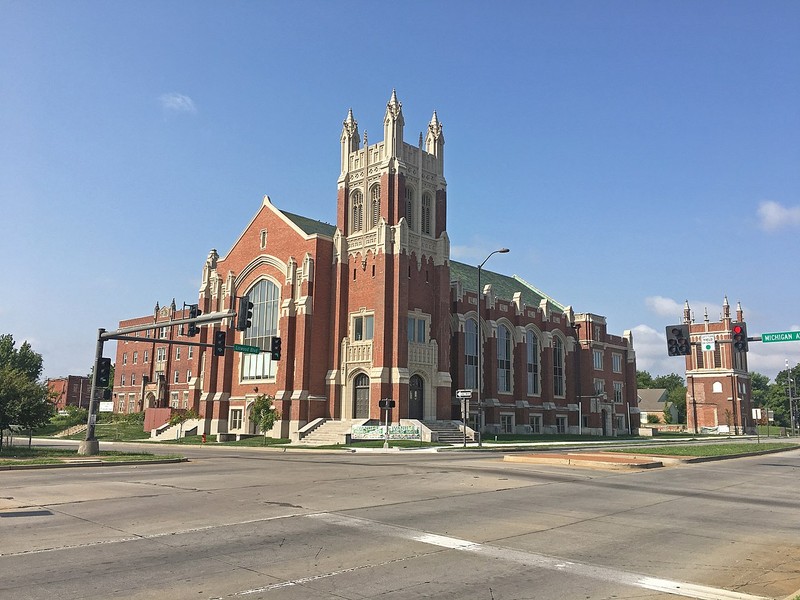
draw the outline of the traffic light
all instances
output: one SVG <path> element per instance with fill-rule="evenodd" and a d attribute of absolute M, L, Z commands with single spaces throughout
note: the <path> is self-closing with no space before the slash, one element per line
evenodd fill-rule
<path fill-rule="evenodd" d="M 239 305 L 237 313 L 236 330 L 239 331 L 245 331 L 251 327 L 253 314 L 252 310 L 253 308 L 253 303 L 249 301 L 249 297 L 246 295 L 239 299 Z"/>
<path fill-rule="evenodd" d="M 198 304 L 189 305 L 189 319 L 195 319 L 203 313 L 199 309 Z M 188 329 L 187 334 L 190 338 L 196 336 L 199 332 L 199 325 L 195 323 L 188 323 Z"/>
<path fill-rule="evenodd" d="M 111 358 L 99 358 L 97 365 L 97 370 L 96 383 L 97 387 L 107 387 L 110 381 L 111 363 Z"/>
<path fill-rule="evenodd" d="M 672 325 L 666 327 L 666 333 L 668 353 L 669 356 L 683 356 L 691 354 L 691 346 L 689 334 L 689 326 L 685 324 L 683 325 Z"/>
<path fill-rule="evenodd" d="M 281 356 L 281 338 L 274 336 L 271 339 L 271 356 L 272 360 L 280 360 Z"/>
<path fill-rule="evenodd" d="M 731 332 L 733 346 L 735 351 L 744 352 L 748 352 L 748 344 L 746 326 L 744 323 L 733 324 Z"/>
<path fill-rule="evenodd" d="M 214 337 L 214 356 L 224 356 L 226 347 L 226 331 L 216 331 Z"/>

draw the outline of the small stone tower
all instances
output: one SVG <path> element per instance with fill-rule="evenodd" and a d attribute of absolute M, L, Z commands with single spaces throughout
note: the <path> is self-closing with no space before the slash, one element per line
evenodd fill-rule
<path fill-rule="evenodd" d="M 732 329 L 735 324 L 745 324 L 741 304 L 737 303 L 735 321 L 732 316 L 727 296 L 723 300 L 721 316 L 719 322 L 710 322 L 706 307 L 703 322 L 695 322 L 687 300 L 683 313 L 683 323 L 689 325 L 692 351 L 686 359 L 687 401 L 687 421 L 689 430 L 737 434 L 742 434 L 752 431 L 755 425 L 751 415 L 751 383 L 747 365 L 747 353 L 735 350 L 732 341 Z"/>

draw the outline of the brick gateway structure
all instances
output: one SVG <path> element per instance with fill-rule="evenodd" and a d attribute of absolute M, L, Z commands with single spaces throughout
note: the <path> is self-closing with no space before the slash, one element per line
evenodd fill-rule
<path fill-rule="evenodd" d="M 144 354 L 139 342 L 119 342 L 115 376 L 115 410 L 141 410 L 153 406 L 193 409 L 202 416 L 205 433 L 256 433 L 248 411 L 261 393 L 273 395 L 282 417 L 273 434 L 288 437 L 316 419 L 360 422 L 381 417 L 379 399 L 396 400 L 390 418 L 438 421 L 460 418 L 456 389 L 475 389 L 478 369 L 482 368 L 484 422 L 479 424 L 477 403 L 470 405 L 470 424 L 487 432 L 626 433 L 638 423 L 635 352 L 630 331 L 618 336 L 607 333 L 605 317 L 590 313 L 576 313 L 520 278 L 481 270 L 482 296 L 478 299 L 477 268 L 451 260 L 447 223 L 448 196 L 444 172 L 444 133 L 436 111 L 415 146 L 406 142 L 402 106 L 393 92 L 385 110 L 382 141 L 371 144 L 361 135 L 351 109 L 344 120 L 340 139 L 341 161 L 335 226 L 278 208 L 268 197 L 224 257 L 211 250 L 202 269 L 199 303 L 203 313 L 236 308 L 235 298 L 247 294 L 254 305 L 252 326 L 243 333 L 223 325 L 229 344 L 240 343 L 267 348 L 270 335 L 282 337 L 282 360 L 272 361 L 268 352 L 254 355 L 229 352 L 217 358 L 210 349 L 195 348 L 189 360 L 187 348 L 158 347 L 158 336 L 146 339 L 150 362 L 144 380 L 141 361 L 131 364 L 132 353 Z M 217 327 L 204 327 L 196 341 L 211 343 Z M 168 310 L 159 309 L 153 319 L 168 322 Z M 170 326 L 157 335 L 178 335 Z M 482 365 L 478 365 L 478 340 L 482 345 Z"/>

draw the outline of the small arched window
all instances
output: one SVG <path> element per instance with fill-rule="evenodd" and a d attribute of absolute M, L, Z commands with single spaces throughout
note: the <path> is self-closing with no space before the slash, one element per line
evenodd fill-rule
<path fill-rule="evenodd" d="M 505 326 L 501 324 L 498 328 L 497 339 L 497 360 L 498 392 L 511 393 L 512 372 L 511 367 L 512 350 L 511 331 Z"/>
<path fill-rule="evenodd" d="M 355 190 L 351 195 L 351 216 L 350 231 L 353 232 L 361 231 L 363 227 L 363 196 L 360 190 Z"/>
<path fill-rule="evenodd" d="M 406 207 L 406 215 L 405 215 L 408 226 L 410 230 L 414 231 L 414 192 L 412 188 L 406 187 L 405 191 Z"/>
<path fill-rule="evenodd" d="M 528 395 L 537 395 L 540 393 L 539 380 L 539 356 L 540 350 L 539 339 L 537 335 L 534 331 L 528 330 L 526 335 L 527 371 L 527 391 Z"/>
<path fill-rule="evenodd" d="M 431 233 L 431 228 L 432 200 L 430 194 L 426 193 L 422 195 L 421 212 L 421 222 L 420 224 L 421 232 L 430 235 Z"/>
<path fill-rule="evenodd" d="M 465 379 L 464 384 L 466 389 L 477 389 L 478 357 L 478 328 L 476 319 L 468 318 L 465 324 Z"/>
<path fill-rule="evenodd" d="M 555 396 L 564 396 L 565 392 L 564 347 L 563 342 L 559 337 L 553 336 L 553 388 Z"/>
<path fill-rule="evenodd" d="M 373 228 L 377 226 L 380 215 L 380 185 L 376 184 L 370 190 L 371 214 L 371 225 Z"/>

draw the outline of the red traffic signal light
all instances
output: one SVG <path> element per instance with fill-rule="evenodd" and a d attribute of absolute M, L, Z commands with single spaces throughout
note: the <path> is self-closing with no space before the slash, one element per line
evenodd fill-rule
<path fill-rule="evenodd" d="M 748 342 L 747 338 L 746 325 L 742 323 L 733 324 L 731 331 L 733 347 L 736 351 L 743 352 L 748 351 Z"/>

